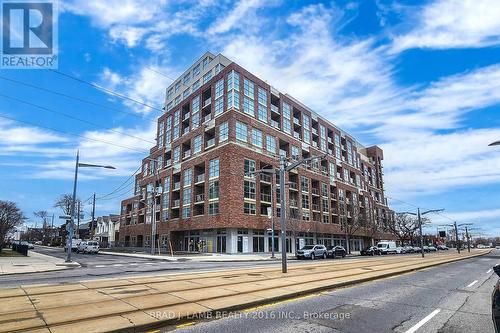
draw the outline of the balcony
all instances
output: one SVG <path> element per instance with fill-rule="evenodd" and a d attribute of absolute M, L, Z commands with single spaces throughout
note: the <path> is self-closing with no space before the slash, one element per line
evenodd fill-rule
<path fill-rule="evenodd" d="M 273 112 L 277 114 L 281 113 L 279 112 L 279 108 L 276 106 L 272 104 L 271 105 L 271 112 Z"/>
<path fill-rule="evenodd" d="M 196 203 L 200 203 L 204 202 L 205 198 L 205 195 L 203 194 L 198 194 L 195 196 L 195 200 L 194 201 L 196 205 Z"/>
<path fill-rule="evenodd" d="M 214 146 L 215 146 L 215 138 L 214 138 L 207 140 L 206 145 L 206 149 L 210 148 Z"/>
<path fill-rule="evenodd" d="M 314 135 L 318 135 L 318 130 L 316 128 L 312 128 L 312 132 Z"/>
<path fill-rule="evenodd" d="M 298 201 L 295 199 L 290 199 L 290 207 L 298 207 Z"/>
<path fill-rule="evenodd" d="M 204 123 L 209 122 L 211 119 L 211 115 L 210 114 L 204 117 Z"/>
<path fill-rule="evenodd" d="M 186 150 L 184 153 L 184 159 L 191 157 L 191 150 Z"/>
<path fill-rule="evenodd" d="M 180 199 L 175 199 L 177 200 L 173 200 L 172 203 L 172 208 L 176 208 L 180 207 Z"/>
<path fill-rule="evenodd" d="M 200 183 L 204 182 L 205 178 L 205 175 L 203 174 L 199 174 L 201 175 L 197 175 L 196 178 L 196 183 Z"/>
<path fill-rule="evenodd" d="M 293 121 L 294 124 L 300 126 L 301 126 L 300 121 L 298 118 L 294 118 Z"/>
<path fill-rule="evenodd" d="M 261 192 L 260 197 L 261 202 L 264 202 L 271 203 L 271 194 L 262 193 Z"/>
<path fill-rule="evenodd" d="M 184 127 L 183 134 L 184 135 L 188 134 L 190 130 L 189 126 L 185 128 Z"/>
<path fill-rule="evenodd" d="M 170 167 L 172 164 L 172 160 L 168 159 L 170 160 L 166 160 L 165 165 L 165 167 Z"/>
<path fill-rule="evenodd" d="M 289 185 L 289 189 L 297 191 L 298 189 L 297 183 L 293 182 L 289 182 L 288 185 Z"/>
<path fill-rule="evenodd" d="M 190 116 L 189 112 L 187 113 L 183 116 L 183 121 L 188 120 Z"/>
<path fill-rule="evenodd" d="M 312 195 L 320 196 L 319 195 L 319 189 L 316 188 L 312 188 L 311 191 Z"/>
<path fill-rule="evenodd" d="M 328 141 L 329 143 L 333 143 L 332 140 L 332 138 L 328 137 Z"/>
<path fill-rule="evenodd" d="M 316 148 L 318 148 L 318 143 L 314 141 L 312 141 L 312 146 Z"/>
<path fill-rule="evenodd" d="M 204 108 L 210 105 L 211 103 L 211 98 L 209 98 L 203 102 L 203 108 Z"/>
<path fill-rule="evenodd" d="M 176 191 L 174 190 L 179 190 L 180 188 L 180 182 L 175 182 L 173 185 L 173 190 Z"/>
<path fill-rule="evenodd" d="M 270 122 L 272 127 L 277 128 L 275 129 L 280 129 L 280 126 L 278 122 L 274 120 L 270 120 L 272 121 Z"/>
<path fill-rule="evenodd" d="M 293 135 L 293 137 L 300 140 L 301 136 L 300 137 L 300 133 L 296 132 L 294 132 Z"/>
<path fill-rule="evenodd" d="M 271 183 L 272 179 L 272 177 L 270 175 L 261 173 L 260 172 L 259 177 L 262 182 Z"/>

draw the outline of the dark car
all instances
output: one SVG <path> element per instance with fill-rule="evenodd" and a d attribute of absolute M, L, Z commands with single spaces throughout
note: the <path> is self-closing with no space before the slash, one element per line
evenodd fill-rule
<path fill-rule="evenodd" d="M 337 258 L 344 258 L 346 255 L 346 249 L 341 246 L 329 246 L 327 250 L 327 256 L 334 259 Z"/>
<path fill-rule="evenodd" d="M 366 248 L 365 248 L 360 252 L 362 256 L 369 256 L 380 255 L 382 254 L 379 248 L 375 246 L 371 246 Z"/>
<path fill-rule="evenodd" d="M 500 280 L 498 280 L 492 295 L 492 317 L 496 332 L 500 332 Z M 496 274 L 500 277 L 500 264 L 498 264 L 492 268 L 494 269 L 494 270 Z"/>

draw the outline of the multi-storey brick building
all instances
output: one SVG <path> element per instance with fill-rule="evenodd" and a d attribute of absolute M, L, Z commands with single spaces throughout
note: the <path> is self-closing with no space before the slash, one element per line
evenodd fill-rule
<path fill-rule="evenodd" d="M 279 231 L 280 204 L 278 178 L 267 174 L 249 174 L 255 170 L 279 166 L 279 155 L 286 155 L 289 161 L 326 154 L 325 158 L 298 168 L 287 175 L 285 193 L 288 204 L 287 224 L 288 232 L 286 247 L 291 253 L 298 246 L 318 242 L 328 245 L 345 244 L 345 234 L 349 234 L 351 249 L 358 250 L 375 239 L 390 238 L 384 227 L 391 215 L 384 194 L 382 165 L 383 151 L 376 146 L 365 148 L 349 135 L 287 94 L 281 93 L 267 83 L 221 55 L 216 56 L 207 53 L 166 89 L 165 114 L 158 118 L 157 144 L 142 162 L 142 172 L 136 175 L 135 196 L 122 201 L 120 241 L 124 246 L 149 246 L 151 238 L 152 203 L 155 199 L 156 241 L 164 245 L 171 245 L 174 250 L 199 250 L 211 252 L 266 252 L 271 250 L 270 219 L 268 214 L 274 206 L 273 218 Z M 282 248 L 276 232 L 276 249 Z"/>

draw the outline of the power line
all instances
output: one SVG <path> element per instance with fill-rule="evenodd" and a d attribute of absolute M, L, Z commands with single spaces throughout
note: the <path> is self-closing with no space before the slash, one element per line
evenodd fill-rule
<path fill-rule="evenodd" d="M 84 103 L 102 108 L 129 115 L 139 118 L 142 120 L 146 120 L 151 122 L 157 125 L 157 120 L 153 118 L 148 117 L 144 117 L 138 114 L 133 112 L 129 112 L 116 108 L 108 106 L 78 97 L 63 93 L 36 85 L 13 79 L 1 76 L 0 75 L 0 79 L 13 83 L 50 93 L 56 95 L 75 100 Z"/>
<path fill-rule="evenodd" d="M 0 114 L 0 117 L 6 119 L 17 122 L 27 124 L 33 126 L 42 128 L 55 132 L 63 133 L 64 134 L 82 138 L 86 139 L 86 140 L 98 142 L 118 147 L 125 149 L 142 153 L 150 153 L 146 150 L 140 149 L 118 144 L 108 141 L 92 138 L 83 135 L 67 132 L 62 130 L 56 129 L 49 127 L 40 125 L 32 122 L 20 120 L 7 116 L 4 114 Z"/>
<path fill-rule="evenodd" d="M 53 113 L 75 120 L 94 126 L 98 128 L 103 129 L 122 135 L 126 136 L 146 142 L 156 144 L 156 142 L 139 137 L 119 131 L 115 130 L 111 128 L 104 127 L 90 121 L 73 116 L 63 112 L 58 111 L 36 104 L 14 97 L 0 93 L 0 97 L 2 97 L 16 101 L 45 111 Z"/>
<path fill-rule="evenodd" d="M 97 198 L 95 199 L 102 199 L 107 197 L 119 191 L 126 186 L 124 185 L 127 184 L 138 172 L 142 167 L 142 165 L 140 165 L 134 172 L 131 176 L 130 176 L 122 183 L 116 188 L 112 191 L 107 194 L 104 195 Z"/>
<path fill-rule="evenodd" d="M 65 77 L 90 86 L 94 88 L 107 93 L 125 100 L 127 100 L 146 107 L 159 112 L 164 113 L 163 109 L 152 106 L 146 103 L 132 98 L 122 94 L 103 87 L 94 83 L 85 80 L 71 75 L 66 73 L 64 73 L 54 69 L 48 69 L 51 71 L 55 73 Z"/>

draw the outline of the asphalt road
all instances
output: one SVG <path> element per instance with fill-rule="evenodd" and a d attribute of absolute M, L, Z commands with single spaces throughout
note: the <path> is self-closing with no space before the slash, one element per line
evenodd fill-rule
<path fill-rule="evenodd" d="M 483 333 L 494 332 L 491 316 L 491 296 L 497 277 L 491 269 L 495 264 L 500 263 L 500 250 L 488 255 L 439 266 L 399 276 L 317 294 L 237 313 L 224 314 L 225 319 L 197 320 L 175 331 L 184 333 L 207 332 L 350 332 L 356 333 L 373 332 L 407 332 L 470 333 L 474 332 Z"/>

